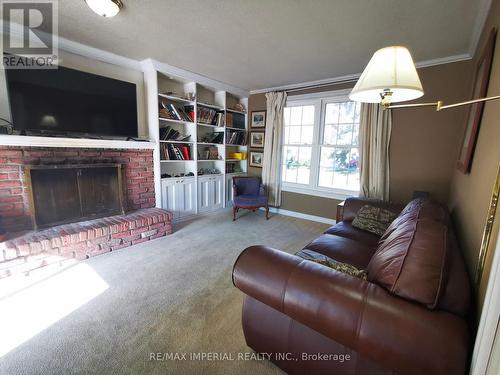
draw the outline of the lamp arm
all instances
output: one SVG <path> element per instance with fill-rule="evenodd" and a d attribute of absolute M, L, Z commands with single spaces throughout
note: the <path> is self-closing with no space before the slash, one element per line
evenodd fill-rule
<path fill-rule="evenodd" d="M 476 99 L 471 100 L 462 102 L 455 103 L 447 105 L 443 105 L 443 101 L 439 101 L 430 103 L 403 104 L 399 105 L 383 105 L 383 108 L 386 109 L 409 108 L 414 107 L 435 106 L 437 111 L 439 111 L 460 106 L 472 104 L 494 100 L 500 99 L 500 95 L 496 95 L 498 96 L 494 96 Z"/>

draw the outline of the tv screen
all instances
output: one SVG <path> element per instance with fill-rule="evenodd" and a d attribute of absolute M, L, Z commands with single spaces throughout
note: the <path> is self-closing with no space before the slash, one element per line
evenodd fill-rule
<path fill-rule="evenodd" d="M 35 69 L 31 70 L 19 69 L 5 69 L 6 74 L 12 120 L 15 130 L 42 133 L 68 135 L 92 135 L 116 137 L 138 137 L 136 85 L 132 83 L 121 81 L 63 67 L 56 69 Z"/>

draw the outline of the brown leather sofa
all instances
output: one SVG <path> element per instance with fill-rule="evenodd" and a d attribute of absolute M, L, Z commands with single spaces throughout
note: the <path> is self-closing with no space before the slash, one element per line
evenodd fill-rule
<path fill-rule="evenodd" d="M 345 202 L 343 221 L 330 228 L 295 255 L 263 246 L 253 246 L 244 250 L 236 261 L 233 271 L 233 284 L 246 294 L 243 306 L 242 324 L 247 344 L 257 352 L 270 354 L 273 362 L 288 373 L 295 374 L 465 374 L 467 365 L 470 341 L 466 318 L 470 302 L 470 288 L 468 276 L 450 224 L 449 214 L 446 208 L 432 201 L 419 199 L 410 202 L 406 207 L 352 197 Z M 352 227 L 351 223 L 359 209 L 366 204 L 379 206 L 399 214 L 382 237 Z M 327 257 L 367 270 L 367 280 L 351 276 L 307 259 Z"/>

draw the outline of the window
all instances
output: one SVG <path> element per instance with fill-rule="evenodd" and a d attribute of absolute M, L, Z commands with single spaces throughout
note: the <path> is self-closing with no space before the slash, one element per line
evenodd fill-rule
<path fill-rule="evenodd" d="M 282 172 L 283 190 L 315 195 L 341 198 L 359 193 L 359 147 L 358 143 L 359 129 L 360 104 L 348 100 L 346 91 L 330 93 L 327 97 L 324 92 L 320 98 L 315 94 L 310 96 L 290 97 L 284 110 L 284 123 Z"/>

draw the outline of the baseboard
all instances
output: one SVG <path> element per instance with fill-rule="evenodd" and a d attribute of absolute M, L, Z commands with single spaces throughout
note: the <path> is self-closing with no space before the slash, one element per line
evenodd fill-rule
<path fill-rule="evenodd" d="M 288 210 L 283 209 L 279 208 L 271 207 L 269 208 L 270 212 L 287 216 L 318 222 L 332 225 L 336 224 L 336 220 L 334 219 L 317 216 Z M 265 210 L 262 207 L 261 210 Z"/>

